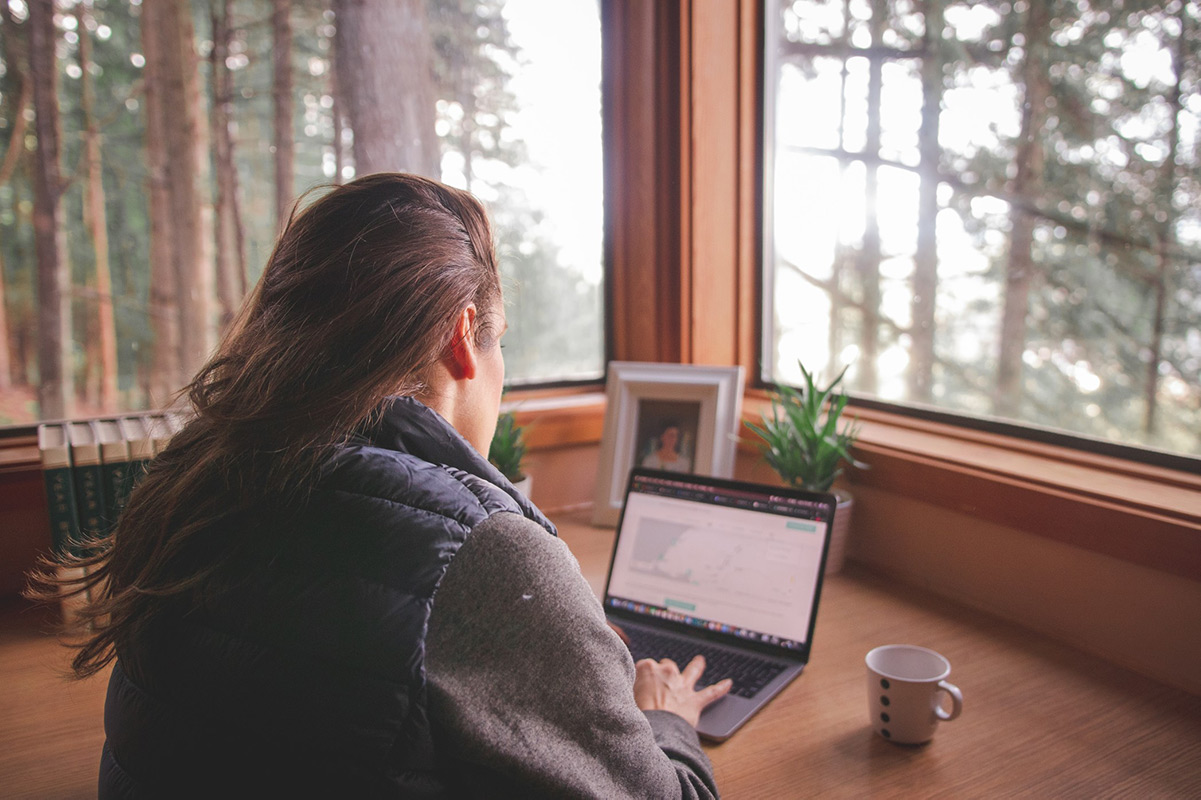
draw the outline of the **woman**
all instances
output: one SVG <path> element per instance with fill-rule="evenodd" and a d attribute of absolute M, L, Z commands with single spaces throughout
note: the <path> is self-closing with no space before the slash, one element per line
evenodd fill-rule
<path fill-rule="evenodd" d="M 691 472 L 691 460 L 679 451 L 679 445 L 681 437 L 681 430 L 679 424 L 672 420 L 664 423 L 661 427 L 660 433 L 652 441 L 652 451 L 641 461 L 641 466 L 649 468 L 675 472 Z"/>
<path fill-rule="evenodd" d="M 499 345 L 506 323 L 489 222 L 477 201 L 465 193 L 411 175 L 373 175 L 332 190 L 289 223 L 235 328 L 186 390 L 196 416 L 150 467 L 86 581 L 100 595 L 84 616 L 92 631 L 73 663 L 82 677 L 115 660 L 106 705 L 101 797 L 255 796 L 424 797 L 463 796 L 708 796 L 716 793 L 709 767 L 690 724 L 728 685 L 693 690 L 704 664 L 632 663 L 551 523 L 484 459 L 496 422 L 505 368 Z"/>

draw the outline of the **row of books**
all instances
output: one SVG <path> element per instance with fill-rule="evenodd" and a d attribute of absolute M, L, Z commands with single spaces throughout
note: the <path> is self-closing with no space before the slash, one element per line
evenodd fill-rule
<path fill-rule="evenodd" d="M 106 534 L 116 522 L 134 486 L 155 454 L 162 451 L 175 433 L 183 427 L 184 417 L 176 412 L 129 415 L 113 418 L 47 423 L 38 425 L 38 443 L 48 503 L 51 542 L 54 555 L 84 555 L 87 541 Z"/>

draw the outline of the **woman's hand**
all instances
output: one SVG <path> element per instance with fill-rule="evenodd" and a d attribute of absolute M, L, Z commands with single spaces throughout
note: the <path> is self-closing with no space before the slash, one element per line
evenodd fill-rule
<path fill-rule="evenodd" d="M 694 688 L 697 681 L 704 672 L 705 664 L 704 658 L 698 654 L 681 672 L 675 662 L 665 659 L 657 662 L 650 659 L 644 659 L 636 663 L 634 690 L 636 704 L 642 710 L 665 710 L 677 714 L 695 727 L 704 708 L 727 694 L 733 685 L 729 678 L 699 690 Z"/>

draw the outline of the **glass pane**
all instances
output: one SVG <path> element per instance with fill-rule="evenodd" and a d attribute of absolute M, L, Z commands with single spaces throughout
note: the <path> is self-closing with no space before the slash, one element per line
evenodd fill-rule
<path fill-rule="evenodd" d="M 767 0 L 767 195 L 765 199 L 765 381 L 797 383 L 799 361 L 830 378 L 849 363 L 848 388 L 862 396 L 1047 428 L 1176 453 L 1201 456 L 1201 80 L 1201 3 L 1178 3 L 1132 11 L 1116 1 L 1054 5 L 936 1 L 922 4 L 856 0 Z"/>
<path fill-rule="evenodd" d="M 58 69 L 35 73 L 26 66 L 36 14 L 25 0 L 8 0 L 0 22 L 0 425 L 134 410 L 162 405 L 198 368 L 268 259 L 278 228 L 280 197 L 284 215 L 310 189 L 382 168 L 425 173 L 478 194 L 493 216 L 512 330 L 504 342 L 512 384 L 598 378 L 603 375 L 601 85 L 600 24 L 597 0 L 478 0 L 380 0 L 291 3 L 290 44 L 281 44 L 269 0 L 217 0 L 196 5 L 179 26 L 152 16 L 160 4 L 103 0 L 53 4 L 46 52 Z M 39 137 L 52 144 L 54 127 L 40 127 L 34 113 L 35 83 L 57 115 L 58 159 L 40 159 Z M 387 39 L 411 69 L 354 60 L 371 37 Z M 374 144 L 411 144 L 432 158 L 355 163 Z M 34 186 L 47 163 L 57 170 L 62 191 L 51 217 L 36 200 Z M 150 32 L 173 30 L 170 52 L 183 53 L 177 82 L 155 94 L 169 61 Z M 277 186 L 276 112 L 291 150 Z M 39 256 L 51 252 L 56 244 L 59 275 L 39 285 Z M 286 53 L 291 86 L 277 95 L 273 54 Z M 195 188 L 188 214 L 177 205 L 180 176 Z M 347 9 L 343 34 L 352 37 L 339 54 L 338 7 Z M 53 219 L 48 237 L 38 240 L 34 220 Z M 419 108 L 415 122 L 397 111 L 408 102 Z M 192 133 L 179 133 L 174 124 L 187 119 Z"/>

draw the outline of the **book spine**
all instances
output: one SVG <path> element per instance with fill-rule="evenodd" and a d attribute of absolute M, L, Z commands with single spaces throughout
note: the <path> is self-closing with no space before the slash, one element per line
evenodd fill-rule
<path fill-rule="evenodd" d="M 121 489 L 121 507 L 123 508 L 137 483 L 145 473 L 146 468 L 153 456 L 153 447 L 142 416 L 132 416 L 120 419 L 119 424 L 129 452 L 129 459 L 124 483 Z"/>
<path fill-rule="evenodd" d="M 77 512 L 83 541 L 77 541 L 71 554 L 79 556 L 88 555 L 88 550 L 82 542 L 99 538 L 105 532 L 106 520 L 100 447 L 89 423 L 70 423 L 73 470 L 75 484 Z"/>
<path fill-rule="evenodd" d="M 102 464 L 102 483 L 105 511 L 104 532 L 108 533 L 115 526 L 125 501 L 124 491 L 126 487 L 129 468 L 129 450 L 119 426 L 117 420 L 102 420 L 95 423 Z"/>
<path fill-rule="evenodd" d="M 106 515 L 104 522 L 104 532 L 112 531 L 124 507 L 125 498 L 124 489 L 127 484 L 129 465 L 127 460 L 104 464 L 103 483 Z"/>
<path fill-rule="evenodd" d="M 166 450 L 175 432 L 172 425 L 170 416 L 166 414 L 154 414 L 143 417 L 146 429 L 151 438 L 154 455 L 159 454 Z"/>
<path fill-rule="evenodd" d="M 77 550 L 82 537 L 79 519 L 68 425 L 63 424 L 41 424 L 38 429 L 38 441 L 48 502 L 52 553 L 57 560 Z M 87 574 L 83 568 L 59 565 L 55 571 L 56 580 L 62 588 L 61 611 L 64 621 L 68 622 L 74 618 L 79 607 L 88 601 L 87 594 L 66 596 L 71 584 L 84 578 Z"/>
<path fill-rule="evenodd" d="M 123 481 L 120 490 L 121 499 L 119 506 L 123 510 L 133 490 L 141 478 L 145 473 L 150 460 L 141 458 L 137 459 L 131 458 L 126 468 Z"/>
<path fill-rule="evenodd" d="M 56 557 L 65 553 L 80 539 L 80 531 L 69 446 L 64 425 L 44 424 L 38 427 L 39 447 L 49 512 L 52 552 Z"/>

